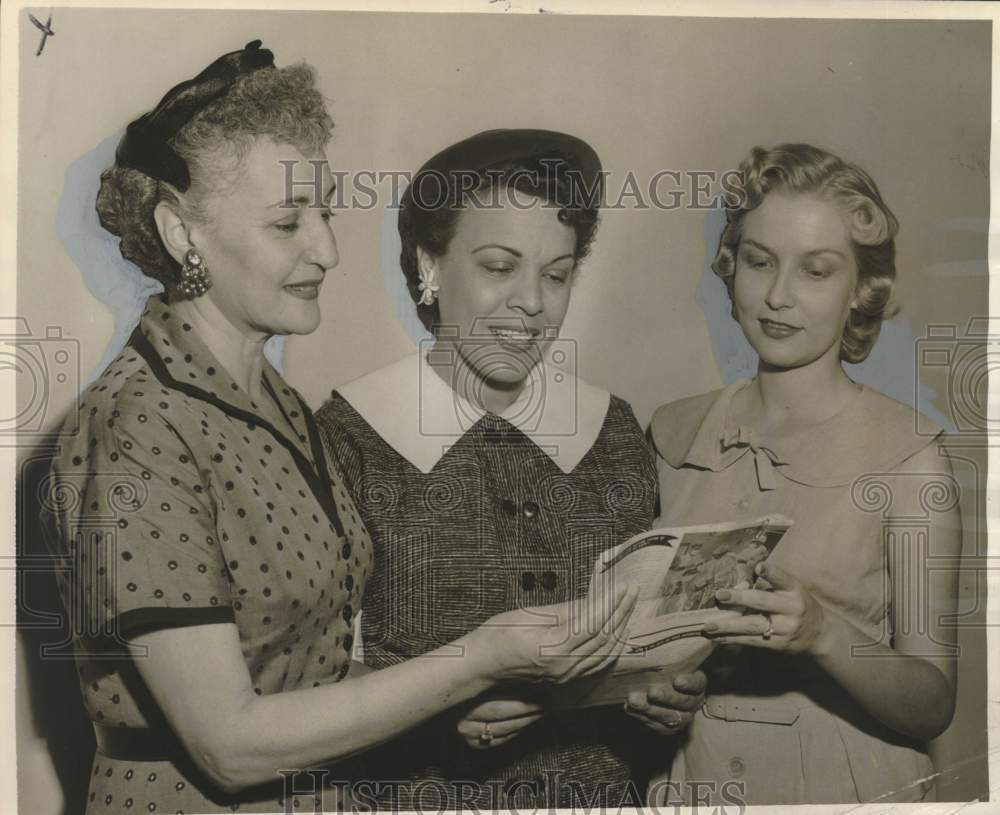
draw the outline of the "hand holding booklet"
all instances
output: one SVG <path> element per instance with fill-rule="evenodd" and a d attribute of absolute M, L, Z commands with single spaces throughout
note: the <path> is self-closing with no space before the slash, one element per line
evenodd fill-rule
<path fill-rule="evenodd" d="M 793 522 L 786 517 L 774 515 L 753 520 L 682 528 L 658 528 L 640 534 L 600 554 L 595 564 L 589 592 L 611 589 L 609 596 L 621 585 L 637 586 L 640 593 L 626 632 L 627 644 L 621 657 L 611 671 L 552 688 L 552 703 L 561 709 L 622 703 L 632 690 L 670 681 L 677 674 L 695 670 L 712 652 L 714 644 L 702 634 L 704 624 L 740 614 L 738 610 L 718 608 L 714 596 L 718 589 L 750 588 L 756 583 L 755 567 L 769 555 Z"/>

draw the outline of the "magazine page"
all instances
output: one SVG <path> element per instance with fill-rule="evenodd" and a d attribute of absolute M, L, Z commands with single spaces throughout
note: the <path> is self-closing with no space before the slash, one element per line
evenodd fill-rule
<path fill-rule="evenodd" d="M 662 618 L 682 612 L 716 608 L 715 594 L 719 589 L 748 588 L 755 584 L 755 566 L 765 560 L 792 524 L 791 520 L 778 514 L 753 520 L 721 525 L 694 527 L 672 531 L 677 540 L 673 547 L 675 552 L 664 571 L 649 570 L 647 583 L 641 584 L 642 607 L 635 612 L 629 630 L 630 639 L 647 636 L 663 628 Z M 631 581 L 635 579 L 628 568 L 618 572 L 619 578 Z M 632 560 L 637 555 L 626 555 L 627 559 Z"/>
<path fill-rule="evenodd" d="M 624 652 L 610 673 L 577 681 L 553 693 L 556 707 L 584 707 L 622 703 L 631 691 L 671 676 L 696 669 L 711 653 L 715 645 L 701 634 L 705 624 L 741 614 L 738 610 L 717 607 L 714 593 L 721 588 L 751 587 L 755 582 L 755 566 L 766 559 L 793 522 L 786 517 L 775 515 L 744 521 L 684 528 L 659 528 L 641 534 L 601 554 L 596 563 L 590 591 L 614 589 L 621 585 L 638 586 L 640 596 L 626 633 L 627 644 Z"/>

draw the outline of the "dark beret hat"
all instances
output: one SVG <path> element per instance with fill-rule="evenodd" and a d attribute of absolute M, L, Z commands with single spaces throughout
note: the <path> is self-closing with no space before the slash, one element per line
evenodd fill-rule
<path fill-rule="evenodd" d="M 240 75 L 264 68 L 273 67 L 274 59 L 271 50 L 261 48 L 261 40 L 253 40 L 241 50 L 228 53 L 218 58 L 194 78 L 183 82 L 170 89 L 154 109 L 129 124 L 116 150 L 116 164 L 121 167 L 128 167 L 169 183 L 183 193 L 190 185 L 189 170 L 186 163 L 170 146 L 169 141 L 203 109 L 226 94 Z"/>
<path fill-rule="evenodd" d="M 461 174 L 480 173 L 509 162 L 534 159 L 559 158 L 559 162 L 543 162 L 543 169 L 551 167 L 553 171 L 568 174 L 573 201 L 564 202 L 568 206 L 598 208 L 603 192 L 603 175 L 599 157 L 591 146 L 579 138 L 560 132 L 531 129 L 497 129 L 478 133 L 446 148 L 431 158 L 420 168 L 407 191 L 408 197 L 424 208 L 435 209 L 434 202 L 443 203 L 445 190 L 461 183 Z"/>

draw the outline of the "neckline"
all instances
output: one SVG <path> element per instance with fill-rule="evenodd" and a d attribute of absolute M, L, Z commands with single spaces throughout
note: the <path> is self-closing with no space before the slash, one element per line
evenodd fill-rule
<path fill-rule="evenodd" d="M 715 391 L 661 406 L 654 415 L 650 431 L 658 453 L 672 469 L 687 467 L 721 473 L 748 454 L 761 452 L 782 462 L 776 470 L 785 480 L 816 487 L 838 487 L 850 485 L 863 473 L 888 472 L 926 446 L 935 443 L 943 431 L 922 417 L 909 406 L 859 383 L 860 394 L 836 414 L 807 428 L 769 440 L 777 442 L 778 449 L 753 438 L 753 451 L 745 433 L 742 445 L 730 435 L 728 445 L 724 420 L 728 412 L 731 397 L 747 380 L 740 380 Z"/>
<path fill-rule="evenodd" d="M 612 395 L 605 390 L 591 386 L 571 373 L 557 367 L 534 367 L 538 381 L 523 389 L 519 398 L 500 414 L 483 411 L 466 400 L 433 370 L 421 350 L 343 386 L 336 390 L 381 438 L 424 474 L 429 473 L 448 450 L 483 421 L 490 427 L 514 427 L 554 461 L 563 473 L 571 473 L 597 441 L 608 415 Z"/>
<path fill-rule="evenodd" d="M 738 433 L 742 430 L 757 437 L 764 446 L 774 449 L 772 442 L 776 441 L 780 444 L 803 434 L 811 434 L 824 429 L 856 407 L 869 390 L 867 386 L 849 379 L 856 392 L 834 413 L 818 421 L 807 424 L 796 423 L 791 425 L 787 423 L 765 435 L 753 426 L 735 421 L 733 417 L 733 406 L 736 396 L 755 382 L 756 377 L 737 382 L 729 394 L 725 407 L 720 437 L 726 438 Z"/>
<path fill-rule="evenodd" d="M 162 325 L 170 317 L 165 305 L 160 320 L 141 320 L 133 331 L 128 343 L 145 361 L 150 371 L 163 387 L 172 389 L 211 405 L 231 417 L 268 432 L 275 441 L 286 449 L 338 535 L 344 536 L 344 527 L 332 495 L 330 474 L 321 440 L 310 409 L 295 391 L 287 391 L 302 417 L 306 432 L 303 436 L 304 449 L 262 415 L 253 403 L 255 410 L 250 410 L 196 384 L 178 380 L 170 366 L 156 348 L 147 331 L 154 336 L 161 332 L 172 337 L 177 347 L 182 350 L 185 344 L 194 350 L 195 344 L 200 344 L 203 353 L 224 371 L 221 364 L 193 331 L 188 332 L 182 344 L 178 336 Z M 262 377 L 265 388 L 269 388 L 280 405 L 280 401 L 266 373 L 273 372 L 266 360 Z M 285 415 L 292 428 L 296 429 L 290 417 Z M 153 317 L 157 309 L 151 309 Z M 236 383 L 230 380 L 231 384 L 237 388 Z"/>

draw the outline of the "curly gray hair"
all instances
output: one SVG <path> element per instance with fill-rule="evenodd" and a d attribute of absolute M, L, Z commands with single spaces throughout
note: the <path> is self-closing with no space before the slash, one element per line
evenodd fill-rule
<path fill-rule="evenodd" d="M 240 75 L 225 96 L 204 108 L 176 134 L 170 145 L 189 167 L 192 185 L 183 195 L 168 183 L 131 168 L 115 165 L 103 171 L 96 206 L 102 227 L 120 238 L 120 253 L 149 276 L 163 283 L 169 300 L 173 298 L 182 269 L 164 247 L 153 216 L 156 205 L 165 201 L 194 222 L 206 221 L 202 203 L 212 184 L 217 185 L 223 167 L 234 175 L 257 137 L 268 136 L 280 143 L 291 144 L 307 155 L 324 149 L 335 126 L 316 86 L 315 71 L 305 63 L 281 68 L 267 68 Z"/>

